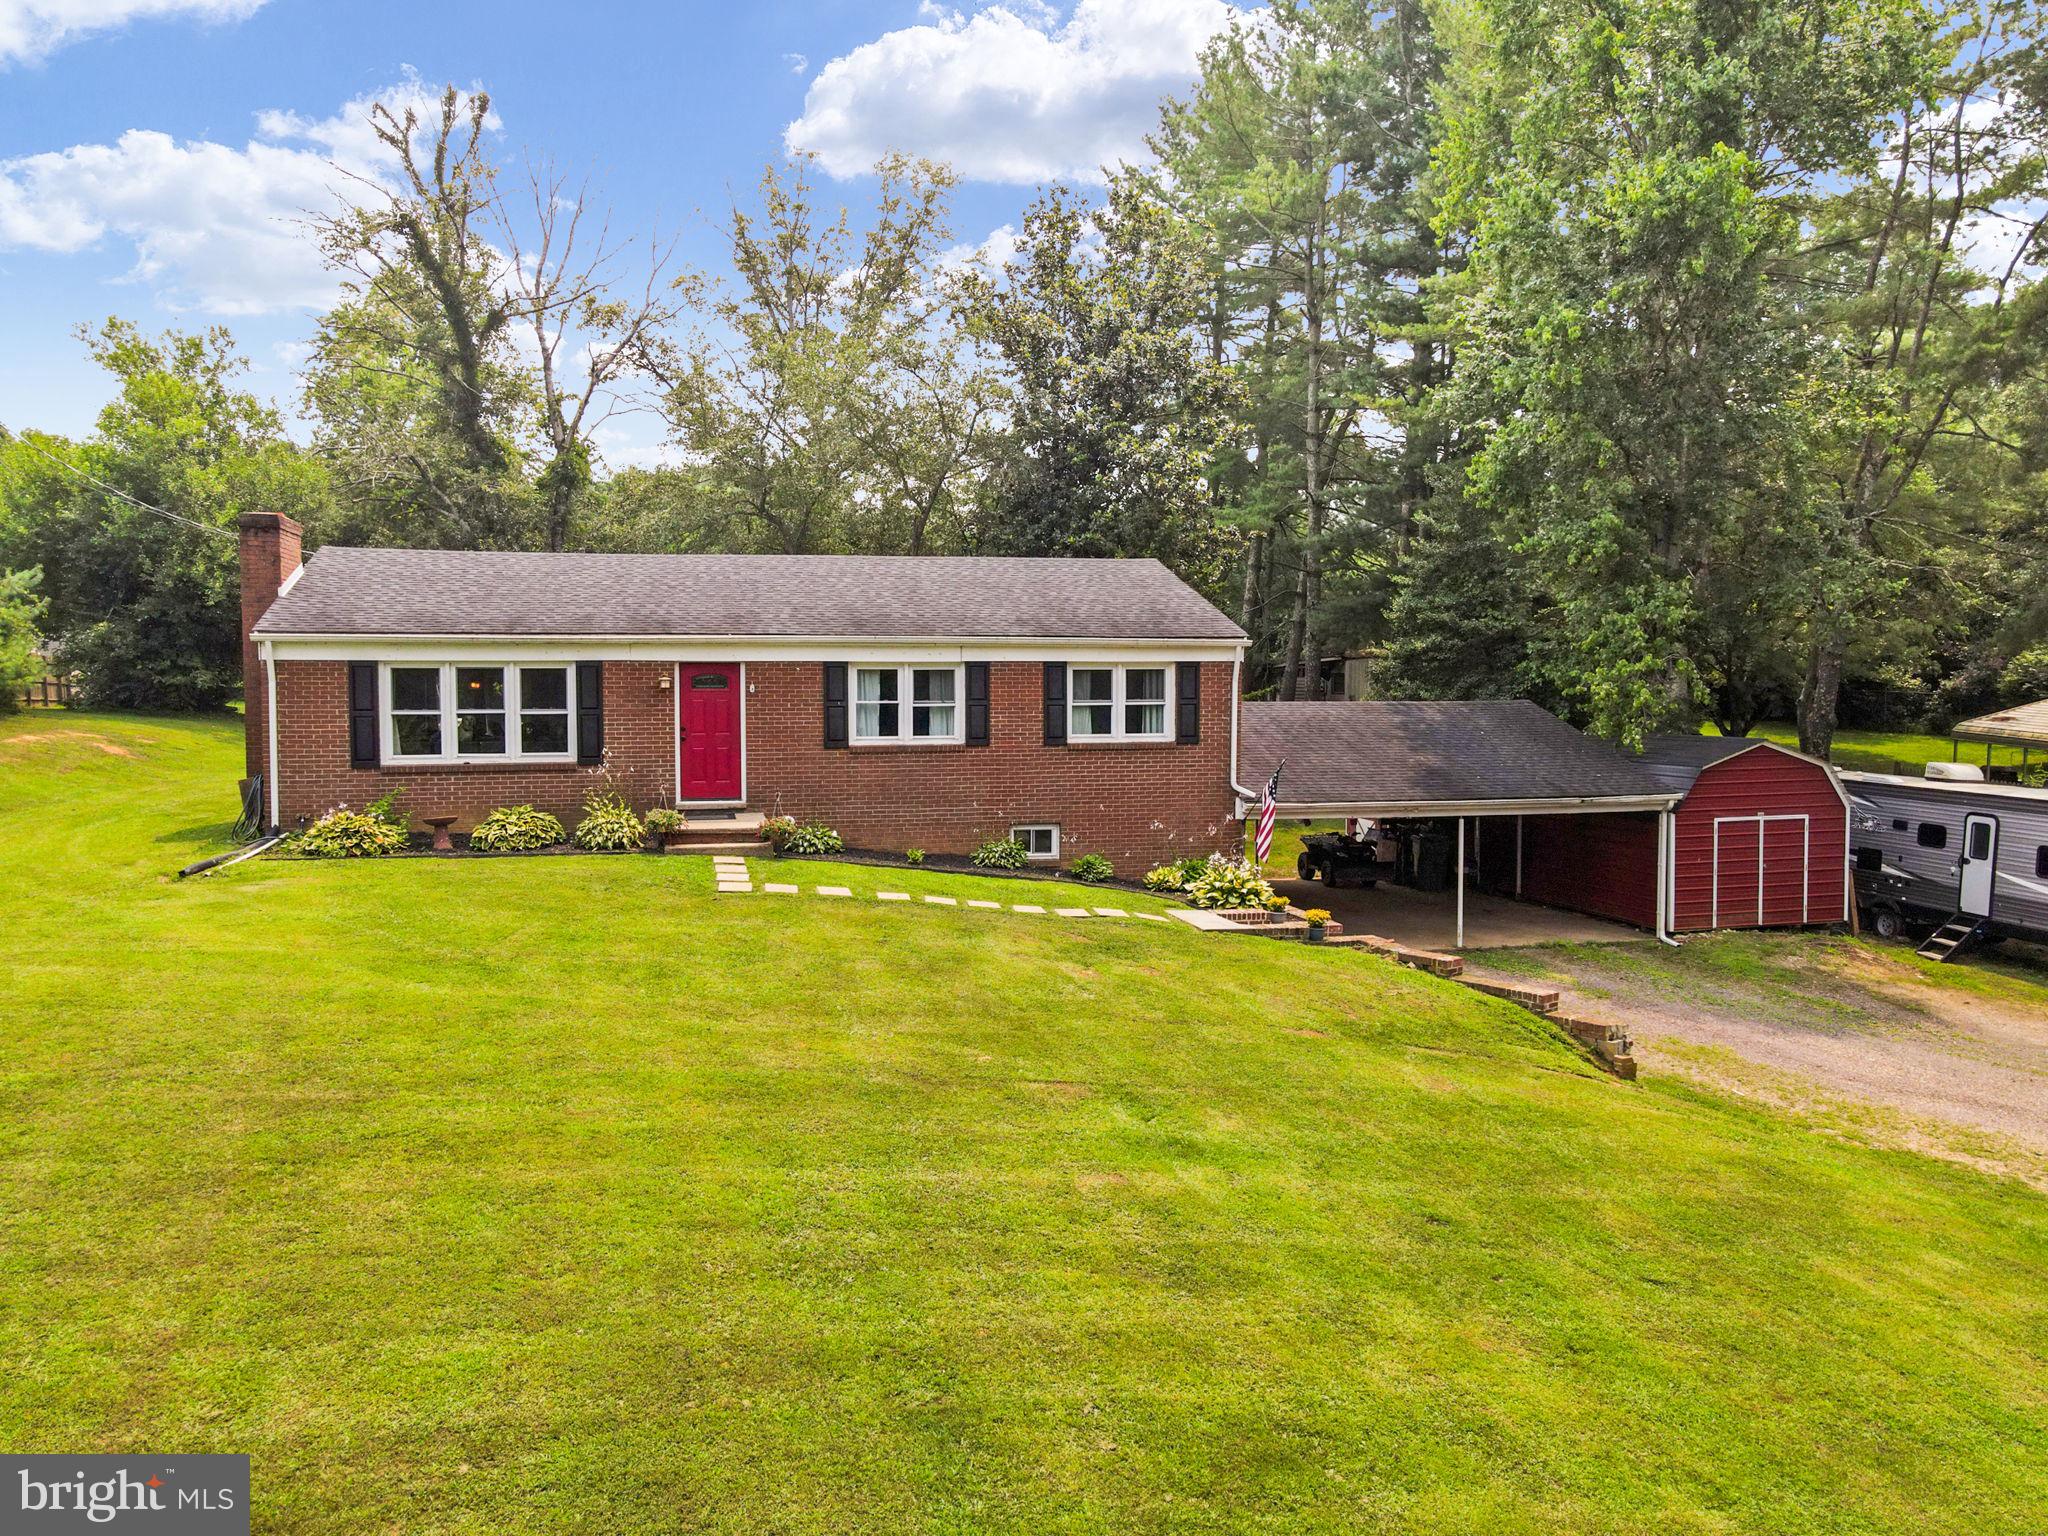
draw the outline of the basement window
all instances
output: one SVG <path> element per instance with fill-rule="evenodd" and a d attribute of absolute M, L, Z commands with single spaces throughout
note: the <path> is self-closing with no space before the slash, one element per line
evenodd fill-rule
<path fill-rule="evenodd" d="M 1029 857 L 1036 861 L 1056 861 L 1059 856 L 1060 831 L 1056 824 L 1015 825 L 1008 831 L 1011 839 L 1023 845 Z"/>

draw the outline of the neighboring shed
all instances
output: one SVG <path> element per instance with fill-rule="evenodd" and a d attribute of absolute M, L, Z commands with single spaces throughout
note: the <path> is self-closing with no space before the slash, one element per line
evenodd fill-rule
<path fill-rule="evenodd" d="M 1833 771 L 1825 764 L 1761 739 L 1673 735 L 1649 738 L 1644 747 L 1643 764 L 1662 785 L 1685 795 L 1674 813 L 1669 905 L 1674 932 L 1739 927 L 1785 927 L 1846 921 L 1850 897 L 1848 800 Z"/>

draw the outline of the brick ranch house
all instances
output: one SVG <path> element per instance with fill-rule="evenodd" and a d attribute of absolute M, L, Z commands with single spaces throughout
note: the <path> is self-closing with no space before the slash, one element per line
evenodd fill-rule
<path fill-rule="evenodd" d="M 248 768 L 275 828 L 301 826 L 341 803 L 359 807 L 398 787 L 411 818 L 454 815 L 461 831 L 495 807 L 531 801 L 572 825 L 604 765 L 639 810 L 665 804 L 823 819 L 856 848 L 966 853 L 988 838 L 1015 834 L 1048 863 L 1101 852 L 1129 871 L 1174 857 L 1242 846 L 1232 776 L 1243 631 L 1157 562 L 1145 560 L 538 554 L 324 547 L 302 566 L 299 527 L 282 515 L 249 514 L 240 523 Z"/>

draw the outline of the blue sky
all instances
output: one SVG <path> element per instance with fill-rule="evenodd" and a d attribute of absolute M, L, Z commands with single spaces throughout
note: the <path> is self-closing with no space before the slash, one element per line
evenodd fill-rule
<path fill-rule="evenodd" d="M 1224 0 L 1077 0 L 1058 8 L 1026 0 L 954 10 L 916 1 L 753 0 L 749 3 L 599 3 L 580 8 L 496 0 L 0 0 L 0 423 L 85 433 L 107 391 L 70 332 L 115 312 L 152 328 L 228 323 L 254 365 L 253 386 L 293 407 L 295 353 L 330 286 L 292 220 L 347 185 L 336 162 L 377 173 L 361 124 L 369 100 L 449 82 L 492 92 L 504 159 L 541 152 L 599 182 L 621 228 L 675 233 L 681 260 L 719 270 L 723 251 L 709 221 L 787 145 L 814 150 L 829 173 L 823 192 L 861 207 L 872 188 L 862 169 L 890 147 L 949 160 L 964 176 L 953 214 L 959 241 L 973 246 L 1013 221 L 1038 184 L 1053 177 L 1087 180 L 1103 161 L 1138 154 L 1162 93 L 1186 88 L 1200 44 L 1230 13 Z M 650 453 L 656 430 L 640 416 L 607 446 L 618 463 Z"/>

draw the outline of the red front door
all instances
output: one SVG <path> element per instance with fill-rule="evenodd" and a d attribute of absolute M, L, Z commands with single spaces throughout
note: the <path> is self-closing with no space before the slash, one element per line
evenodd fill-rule
<path fill-rule="evenodd" d="M 679 670 L 681 801 L 738 801 L 742 796 L 741 761 L 741 668 L 736 664 L 683 664 Z"/>

